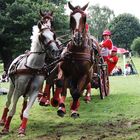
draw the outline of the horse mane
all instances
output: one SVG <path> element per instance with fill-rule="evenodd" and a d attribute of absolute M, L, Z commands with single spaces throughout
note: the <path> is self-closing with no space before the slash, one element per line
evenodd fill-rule
<path fill-rule="evenodd" d="M 37 25 L 34 25 L 32 28 L 32 34 L 30 38 L 32 42 L 31 41 L 31 46 L 30 50 L 33 51 L 36 49 L 39 41 L 39 38 L 38 38 L 40 34 L 39 29 Z"/>

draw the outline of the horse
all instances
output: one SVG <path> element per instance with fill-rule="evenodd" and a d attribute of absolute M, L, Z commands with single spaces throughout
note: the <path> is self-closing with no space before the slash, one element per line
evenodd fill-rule
<path fill-rule="evenodd" d="M 43 27 L 51 29 L 53 18 L 53 12 L 49 11 L 46 11 L 42 12 L 40 8 L 40 12 L 41 20 L 39 22 L 41 23 Z M 10 93 L 12 94 L 12 92 L 9 93 L 9 97 L 7 101 L 6 106 L 7 106 L 3 113 L 3 115 L 0 121 L 0 125 L 4 125 L 5 121 L 6 121 L 7 113 L 9 110 L 8 108 L 9 106 L 12 95 L 10 95 Z M 23 116 L 23 111 L 24 111 L 27 105 L 27 99 L 29 98 L 24 97 L 24 100 L 22 106 L 23 104 L 22 110 L 20 115 L 21 121 Z M 18 63 L 18 62 L 21 58 L 26 56 L 29 51 L 30 50 L 26 50 L 25 52 L 26 53 L 19 56 L 15 59 L 14 59 L 13 63 L 15 64 Z M 54 36 L 55 38 L 55 33 Z"/>
<path fill-rule="evenodd" d="M 64 79 L 63 83 L 66 91 L 66 87 L 69 87 L 71 96 L 72 96 L 73 101 L 71 103 L 71 117 L 76 118 L 80 117 L 79 116 L 78 109 L 80 105 L 80 96 L 82 96 L 83 91 L 91 80 L 93 70 L 94 58 L 94 53 L 92 47 L 92 42 L 85 29 L 86 19 L 86 15 L 85 11 L 88 5 L 88 3 L 84 6 L 82 8 L 79 6 L 74 7 L 69 1 L 68 3 L 69 7 L 72 11 L 70 15 L 70 28 L 72 33 L 72 37 L 70 42 L 68 43 L 66 49 L 61 53 L 66 56 L 65 57 L 64 61 L 60 62 L 60 67 L 62 71 Z M 65 98 L 61 98 L 59 105 L 58 114 L 58 115 L 62 116 L 65 112 L 65 106 L 64 102 Z"/>
<path fill-rule="evenodd" d="M 59 56 L 58 55 L 59 50 L 56 43 L 55 36 L 54 32 L 49 28 L 46 23 L 38 22 L 37 26 L 33 26 L 33 34 L 31 37 L 32 42 L 30 50 L 27 54 L 20 56 L 13 61 L 10 66 L 8 71 L 10 79 L 10 85 L 9 92 L 7 95 L 7 99 L 3 113 L 0 123 L 1 124 L 5 123 L 4 124 L 4 126 L 2 130 L 2 134 L 8 134 L 11 121 L 16 111 L 16 108 L 19 97 L 24 96 L 25 98 L 29 98 L 28 104 L 24 107 L 22 121 L 19 128 L 18 133 L 21 136 L 26 134 L 25 131 L 27 124 L 27 123 L 29 116 L 29 112 L 36 99 L 37 98 L 40 87 L 42 85 L 45 78 L 47 72 L 45 64 L 45 58 L 48 57 L 55 59 Z M 13 96 L 12 104 L 13 102 L 12 107 L 9 113 L 9 114 L 8 114 L 10 104 L 11 104 L 11 99 Z"/>
<path fill-rule="evenodd" d="M 43 86 L 42 84 L 42 88 L 41 88 L 39 93 L 38 96 L 39 105 L 43 106 L 47 106 L 51 103 L 54 107 L 58 106 L 59 102 L 59 96 L 62 90 L 62 83 L 61 85 L 62 81 L 61 80 L 55 80 L 56 79 L 57 79 L 58 69 L 57 65 L 53 65 L 52 69 L 51 67 L 52 73 L 45 79 L 46 81 L 44 91 L 43 90 Z M 53 19 L 53 12 L 44 12 L 40 11 L 40 14 L 42 17 L 41 21 L 44 23 L 48 22 L 47 23 L 47 25 L 51 28 L 52 23 Z M 56 89 L 55 89 L 53 98 L 52 98 L 50 103 L 50 93 L 51 86 L 52 88 L 54 84 L 56 85 Z M 63 45 L 56 37 L 56 42 L 59 49 L 61 52 L 63 49 Z M 48 56 L 45 61 L 47 65 L 51 64 L 54 60 L 52 58 L 48 58 Z M 56 81 L 54 83 L 54 80 Z M 47 19 L 49 18 L 50 20 Z"/>
<path fill-rule="evenodd" d="M 57 107 L 59 103 L 59 95 L 61 94 L 62 90 L 62 80 L 58 78 L 58 74 L 59 68 L 57 64 L 57 62 L 55 66 L 54 64 L 51 69 L 52 72 L 51 73 L 47 78 L 46 76 L 45 85 L 44 89 L 42 88 L 40 93 L 39 94 L 38 101 L 39 99 L 39 105 L 44 106 L 49 106 L 50 104 L 54 107 Z M 59 40 L 57 40 L 58 46 L 58 47 L 61 51 L 63 48 L 62 44 L 63 45 Z M 53 62 L 50 58 L 49 61 L 46 62 L 47 64 L 48 65 L 52 63 Z M 52 88 L 53 96 L 50 100 L 51 87 Z M 54 88 L 54 84 L 55 86 L 55 91 Z"/>

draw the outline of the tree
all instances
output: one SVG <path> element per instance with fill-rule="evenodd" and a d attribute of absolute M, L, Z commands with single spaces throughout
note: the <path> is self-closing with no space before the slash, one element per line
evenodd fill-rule
<path fill-rule="evenodd" d="M 48 10 L 52 11 L 53 8 L 55 18 L 54 22 L 55 28 L 59 27 L 60 32 L 64 32 L 66 26 L 67 20 L 68 22 L 67 16 L 64 15 L 64 10 L 63 5 L 59 6 L 60 7 L 57 6 L 53 3 L 49 3 L 45 0 L 0 0 L 0 8 L 1 6 L 0 15 L 0 50 L 1 48 L 0 54 L 1 58 L 3 61 L 4 65 L 4 69 L 7 70 L 12 60 L 12 56 L 14 58 L 20 54 L 24 53 L 25 50 L 30 48 L 30 38 L 32 31 L 32 26 L 37 24 L 37 23 L 40 18 L 39 11 L 40 9 L 44 10 Z M 60 1 L 64 3 L 65 0 Z M 56 13 L 60 12 L 59 13 L 59 14 Z"/>
<path fill-rule="evenodd" d="M 107 27 L 108 29 L 108 22 L 109 24 L 111 20 L 115 17 L 114 12 L 107 7 L 101 7 L 98 5 L 93 6 L 89 7 L 88 12 L 88 22 L 90 26 L 90 30 L 91 34 L 92 34 L 100 40 L 101 40 L 101 35 L 104 29 L 105 30 Z"/>
<path fill-rule="evenodd" d="M 4 34 L 5 29 L 5 25 L 7 22 L 8 21 L 5 16 L 5 11 L 7 7 L 6 5 L 6 1 L 2 0 L 0 0 L 0 28 L 1 26 L 0 33 L 0 51 L 1 49 L 0 54 L 1 58 L 3 61 L 4 65 L 4 69 L 6 72 L 12 59 L 12 54 L 10 49 L 5 47 L 6 46 L 8 46 L 9 45 L 8 40 L 10 43 L 10 39 L 6 36 Z"/>
<path fill-rule="evenodd" d="M 57 5 L 58 6 L 59 6 L 63 5 L 67 3 L 67 0 L 48 0 L 48 2 L 51 2 Z"/>
<path fill-rule="evenodd" d="M 126 49 L 130 49 L 130 46 L 132 42 L 136 37 L 140 36 L 140 24 L 138 19 L 130 14 L 123 13 L 125 14 L 120 14 L 119 16 L 115 17 L 113 21 L 110 23 L 109 27 L 112 32 L 112 39 L 114 44 L 121 47 Z"/>
<path fill-rule="evenodd" d="M 139 53 L 137 54 L 140 55 L 140 37 L 136 37 L 138 38 L 134 39 L 132 43 L 130 48 L 135 52 Z"/>

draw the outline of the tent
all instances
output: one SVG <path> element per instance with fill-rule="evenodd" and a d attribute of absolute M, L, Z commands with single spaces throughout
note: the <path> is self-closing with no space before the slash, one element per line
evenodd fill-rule
<path fill-rule="evenodd" d="M 125 54 L 130 52 L 129 51 L 123 48 L 117 48 L 117 53 L 121 54 Z"/>
<path fill-rule="evenodd" d="M 113 46 L 117 48 L 117 52 L 118 54 L 122 54 L 123 56 L 123 67 L 124 75 L 125 77 L 125 72 L 126 58 L 126 54 L 130 55 L 129 56 L 129 58 L 134 69 L 136 74 L 137 74 L 137 71 L 135 66 L 132 60 L 131 55 L 131 51 L 129 51 L 123 48 L 119 48 L 115 46 Z"/>

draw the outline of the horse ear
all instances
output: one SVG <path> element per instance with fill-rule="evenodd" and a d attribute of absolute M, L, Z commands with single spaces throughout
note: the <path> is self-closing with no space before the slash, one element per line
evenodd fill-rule
<path fill-rule="evenodd" d="M 68 4 L 69 8 L 73 11 L 75 9 L 71 4 L 69 1 Z"/>
<path fill-rule="evenodd" d="M 53 10 L 51 13 L 50 11 L 50 15 L 53 16 Z"/>
<path fill-rule="evenodd" d="M 40 14 L 43 18 L 44 15 L 41 10 L 40 8 Z"/>
<path fill-rule="evenodd" d="M 40 20 L 37 25 L 38 25 L 39 30 L 41 30 L 42 25 Z"/>
<path fill-rule="evenodd" d="M 80 9 L 84 10 L 82 11 L 85 11 L 88 6 L 89 3 L 88 3 Z"/>

